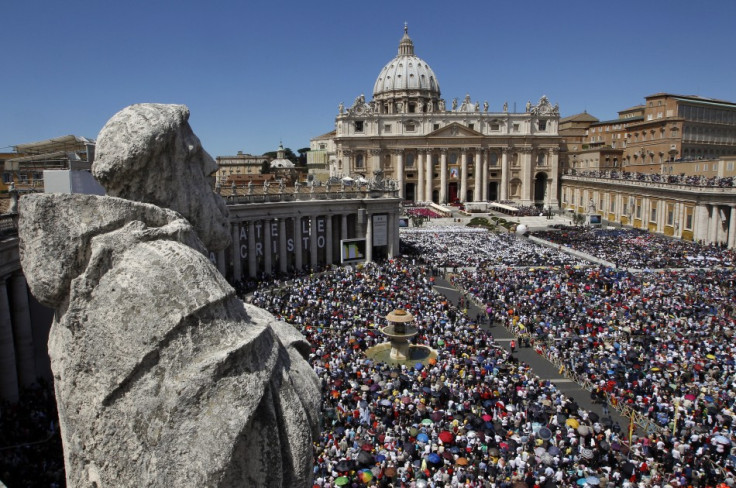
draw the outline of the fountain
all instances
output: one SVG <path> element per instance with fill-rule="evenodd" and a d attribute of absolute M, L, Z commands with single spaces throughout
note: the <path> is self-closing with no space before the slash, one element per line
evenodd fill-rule
<path fill-rule="evenodd" d="M 385 316 L 389 325 L 381 329 L 382 334 L 387 337 L 389 341 L 374 346 L 366 350 L 366 355 L 374 360 L 390 364 L 398 365 L 402 364 L 411 365 L 418 363 L 427 364 L 431 358 L 437 358 L 437 352 L 428 346 L 411 344 L 410 340 L 418 334 L 418 328 L 411 324 L 415 319 L 411 313 L 403 309 L 397 309 Z"/>

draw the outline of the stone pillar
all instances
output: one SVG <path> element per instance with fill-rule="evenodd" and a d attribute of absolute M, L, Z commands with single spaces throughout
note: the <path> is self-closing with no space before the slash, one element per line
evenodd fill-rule
<path fill-rule="evenodd" d="M 397 231 L 394 229 L 398 227 L 396 214 L 392 213 L 388 213 L 387 220 L 388 220 L 387 224 L 388 228 L 387 236 L 388 246 L 388 257 L 392 259 L 395 255 L 395 251 L 394 246 L 395 244 L 394 239 L 394 235 Z"/>
<path fill-rule="evenodd" d="M 500 200 L 504 201 L 508 199 L 509 173 L 509 165 L 508 158 L 509 148 L 503 148 L 502 152 L 501 173 L 502 171 L 501 177 Z"/>
<path fill-rule="evenodd" d="M 317 215 L 310 215 L 309 218 L 310 225 L 309 232 L 310 262 L 310 266 L 312 270 L 316 270 L 318 266 L 318 259 L 317 236 Z"/>
<path fill-rule="evenodd" d="M 366 262 L 371 262 L 372 260 L 373 237 L 372 234 L 373 231 L 372 226 L 372 215 L 366 212 L 366 222 L 365 226 L 366 230 L 365 237 L 366 235 Z"/>
<path fill-rule="evenodd" d="M 425 187 L 425 181 L 424 152 L 422 151 L 418 151 L 416 156 L 417 160 L 418 176 L 418 183 L 416 189 L 416 201 L 425 201 L 424 193 Z"/>
<path fill-rule="evenodd" d="M 447 149 L 442 147 L 440 157 L 440 187 L 439 194 L 440 204 L 447 204 L 447 174 L 448 170 L 447 165 Z"/>
<path fill-rule="evenodd" d="M 342 214 L 341 217 L 341 239 L 343 240 L 348 239 L 348 214 Z"/>
<path fill-rule="evenodd" d="M 467 149 L 463 149 L 461 155 L 461 176 L 459 201 L 462 203 L 466 202 L 467 192 Z"/>
<path fill-rule="evenodd" d="M 248 236 L 247 234 L 248 242 L 248 273 L 249 277 L 253 278 L 257 278 L 257 260 L 255 238 L 255 222 L 251 220 L 247 222 L 248 228 Z"/>
<path fill-rule="evenodd" d="M 736 248 L 736 205 L 730 205 L 729 227 L 728 234 L 727 247 L 731 249 Z"/>
<path fill-rule="evenodd" d="M 288 257 L 287 248 L 286 225 L 286 218 L 279 218 L 279 268 L 282 273 L 288 273 Z"/>
<path fill-rule="evenodd" d="M 371 149 L 369 153 L 372 157 L 371 160 L 371 164 L 369 168 L 369 175 L 374 171 L 381 169 L 381 157 L 382 151 L 379 149 Z"/>
<path fill-rule="evenodd" d="M 474 163 L 474 185 L 473 202 L 478 202 L 482 200 L 482 189 L 481 185 L 482 179 L 481 153 L 480 149 L 477 149 L 475 154 Z"/>
<path fill-rule="evenodd" d="M 489 182 L 488 177 L 489 155 L 488 151 L 484 150 L 482 153 L 482 181 L 481 200 L 487 203 L 488 199 L 488 186 Z"/>
<path fill-rule="evenodd" d="M 325 264 L 330 266 L 333 262 L 333 236 L 332 215 L 328 215 L 324 218 L 326 219 L 325 254 Z"/>
<path fill-rule="evenodd" d="M 31 385 L 35 382 L 37 375 L 36 375 L 31 321 L 26 280 L 23 274 L 18 273 L 13 275 L 10 279 L 10 283 L 13 298 L 12 305 L 13 334 L 15 343 L 15 350 L 18 376 L 18 380 L 21 387 L 27 387 Z"/>
<path fill-rule="evenodd" d="M 718 205 L 712 205 L 709 224 L 709 228 L 708 243 L 717 244 L 718 240 L 718 227 L 720 224 L 720 218 Z"/>
<path fill-rule="evenodd" d="M 706 205 L 701 203 L 696 206 L 693 217 L 694 221 L 693 230 L 695 240 L 706 242 L 708 237 L 709 212 Z"/>
<path fill-rule="evenodd" d="M 233 280 L 237 282 L 242 279 L 241 254 L 240 235 L 239 224 L 236 222 L 232 224 L 232 248 L 233 270 Z"/>
<path fill-rule="evenodd" d="M 17 403 L 19 399 L 19 389 L 13 333 L 12 322 L 5 277 L 0 277 L 0 398 L 11 403 Z"/>
<path fill-rule="evenodd" d="M 558 186 L 557 181 L 559 173 L 559 148 L 550 148 L 548 156 L 548 164 L 551 169 L 550 174 L 551 175 L 548 179 L 550 185 L 549 185 L 547 193 L 547 201 L 549 206 L 553 208 L 559 208 L 559 200 L 557 194 L 557 190 Z"/>
<path fill-rule="evenodd" d="M 264 253 L 264 271 L 267 276 L 271 276 L 273 274 L 272 255 L 273 248 L 272 241 L 272 219 L 266 219 L 263 221 L 264 225 L 264 237 L 263 241 Z"/>
<path fill-rule="evenodd" d="M 433 166 L 432 155 L 431 151 L 427 151 L 425 155 L 426 176 L 425 181 L 425 201 L 432 201 L 433 173 Z"/>
<path fill-rule="evenodd" d="M 529 205 L 533 203 L 533 198 L 532 189 L 534 180 L 532 168 L 532 152 L 531 148 L 524 148 L 522 151 L 522 204 Z"/>
<path fill-rule="evenodd" d="M 397 160 L 396 164 L 397 168 L 397 177 L 399 192 L 399 198 L 403 200 L 405 197 L 405 179 L 404 170 L 403 155 L 403 151 L 398 150 L 394 153 L 396 156 Z"/>
<path fill-rule="evenodd" d="M 394 217 L 394 224 L 392 228 L 393 236 L 393 257 L 400 256 L 400 229 L 398 225 L 399 214 L 395 212 Z"/>
<path fill-rule="evenodd" d="M 302 217 L 298 216 L 294 218 L 294 236 L 295 258 L 295 264 L 294 264 L 296 271 L 301 271 L 303 268 L 303 258 L 302 235 L 301 230 L 302 226 L 301 223 Z"/>

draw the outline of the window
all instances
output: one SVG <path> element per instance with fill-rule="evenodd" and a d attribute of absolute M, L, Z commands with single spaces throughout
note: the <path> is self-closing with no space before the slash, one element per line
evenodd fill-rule
<path fill-rule="evenodd" d="M 636 207 L 636 218 L 639 219 L 641 218 L 642 209 L 641 204 L 640 202 L 637 202 Z"/>
<path fill-rule="evenodd" d="M 355 163 L 356 169 L 363 169 L 364 167 L 364 158 L 363 154 L 357 154 L 356 157 Z"/>
<path fill-rule="evenodd" d="M 390 133 L 392 128 L 391 129 L 391 124 L 385 124 L 384 127 L 384 132 L 389 133 Z"/>
<path fill-rule="evenodd" d="M 691 208 L 687 208 L 686 211 L 685 225 L 685 229 L 690 230 L 692 230 L 693 224 L 693 209 Z"/>
<path fill-rule="evenodd" d="M 490 130 L 493 131 L 499 131 L 500 129 L 500 125 L 497 123 L 491 123 L 490 126 Z"/>
<path fill-rule="evenodd" d="M 411 168 L 412 167 L 414 166 L 414 154 L 410 153 L 406 155 L 406 166 Z"/>
<path fill-rule="evenodd" d="M 8 172 L 4 172 L 3 175 L 3 183 L 8 184 L 13 181 L 12 177 L 12 173 Z"/>
<path fill-rule="evenodd" d="M 496 166 L 498 163 L 498 155 L 495 153 L 491 153 L 490 158 L 490 163 L 492 166 Z"/>
<path fill-rule="evenodd" d="M 672 205 L 668 205 L 667 210 L 667 225 L 669 226 L 673 226 L 674 222 L 674 212 L 673 207 Z"/>
<path fill-rule="evenodd" d="M 364 128 L 363 121 L 355 121 L 355 132 L 363 132 Z"/>
<path fill-rule="evenodd" d="M 436 123 L 434 124 L 433 125 L 433 130 L 438 130 L 440 128 L 440 124 Z"/>
<path fill-rule="evenodd" d="M 474 125 L 475 124 L 471 123 L 468 125 L 469 129 L 474 130 Z"/>
<path fill-rule="evenodd" d="M 733 171 L 734 169 L 734 161 L 728 161 L 726 165 L 727 171 Z"/>
<path fill-rule="evenodd" d="M 415 125 L 413 122 L 409 122 L 405 125 L 407 133 L 408 132 L 412 132 L 415 131 Z"/>
<path fill-rule="evenodd" d="M 540 120 L 539 123 L 539 130 L 542 131 L 546 131 L 547 125 L 547 121 L 545 120 Z"/>
<path fill-rule="evenodd" d="M 609 211 L 611 212 L 615 212 L 615 198 L 611 198 L 609 204 Z"/>
<path fill-rule="evenodd" d="M 319 147 L 320 150 L 325 150 L 326 148 L 326 144 L 320 144 Z"/>
<path fill-rule="evenodd" d="M 409 113 L 415 113 L 416 111 L 416 104 L 414 103 L 408 103 Z"/>
<path fill-rule="evenodd" d="M 518 123 L 514 123 L 513 126 L 513 131 L 515 132 L 519 132 L 520 126 Z"/>
<path fill-rule="evenodd" d="M 657 216 L 657 210 L 655 206 L 653 206 L 650 211 L 650 222 L 656 222 Z"/>

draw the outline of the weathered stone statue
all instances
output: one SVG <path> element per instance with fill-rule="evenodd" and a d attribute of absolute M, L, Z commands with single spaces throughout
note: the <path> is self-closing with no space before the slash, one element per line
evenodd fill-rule
<path fill-rule="evenodd" d="M 64 449 L 67 483 L 71 487 L 148 486 L 258 486 L 311 487 L 312 443 L 319 422 L 319 380 L 305 359 L 310 347 L 296 330 L 261 309 L 244 304 L 204 254 L 229 244 L 227 208 L 207 183 L 216 166 L 188 125 L 189 110 L 184 106 L 144 104 L 125 108 L 108 121 L 98 137 L 93 173 L 111 196 L 36 194 L 22 198 L 20 217 L 21 259 L 31 291 L 41 302 L 56 309 L 49 342 Z"/>

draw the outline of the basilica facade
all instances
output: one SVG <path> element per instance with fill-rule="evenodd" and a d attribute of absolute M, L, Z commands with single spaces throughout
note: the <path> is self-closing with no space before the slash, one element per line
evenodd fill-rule
<path fill-rule="evenodd" d="M 472 101 L 470 95 L 447 102 L 442 98 L 438 79 L 428 63 L 415 55 L 413 43 L 406 27 L 399 43 L 398 55 L 389 61 L 379 73 L 374 85 L 372 99 L 367 101 L 364 95 L 357 96 L 351 106 L 339 105 L 335 131 L 320 137 L 319 146 L 331 152 L 327 158 L 330 177 L 372 177 L 382 172 L 383 177 L 395 182 L 403 200 L 444 204 L 472 202 L 512 202 L 524 205 L 536 204 L 555 208 L 559 206 L 558 194 L 559 178 L 558 155 L 561 139 L 558 133 L 559 109 L 544 96 L 535 105 L 528 101 L 523 112 L 509 111 L 508 102 L 493 108 L 486 102 Z"/>

